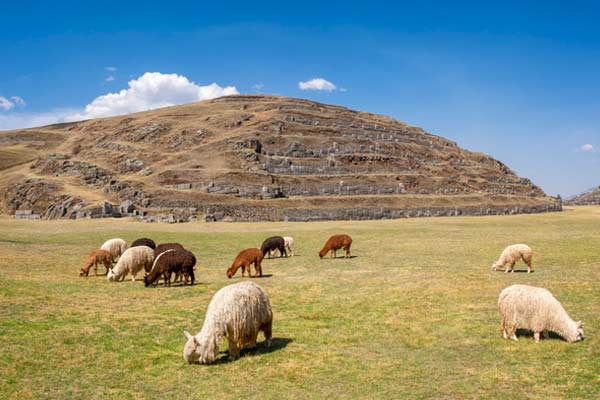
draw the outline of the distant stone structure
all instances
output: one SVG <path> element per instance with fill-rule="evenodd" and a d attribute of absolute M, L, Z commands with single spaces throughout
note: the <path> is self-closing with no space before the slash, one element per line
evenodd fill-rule
<path fill-rule="evenodd" d="M 39 214 L 34 214 L 33 215 L 32 210 L 17 210 L 14 215 L 15 219 L 28 220 L 38 220 L 41 218 Z"/>

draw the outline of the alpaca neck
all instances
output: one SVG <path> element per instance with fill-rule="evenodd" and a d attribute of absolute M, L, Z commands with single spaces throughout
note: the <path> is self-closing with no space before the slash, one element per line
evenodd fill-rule
<path fill-rule="evenodd" d="M 576 341 L 577 337 L 577 323 L 565 314 L 564 318 L 556 324 L 554 331 L 562 337 L 568 342 L 572 342 Z"/>

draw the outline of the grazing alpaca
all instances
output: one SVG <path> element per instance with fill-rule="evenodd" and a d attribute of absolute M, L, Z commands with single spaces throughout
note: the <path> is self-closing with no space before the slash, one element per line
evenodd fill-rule
<path fill-rule="evenodd" d="M 138 239 L 137 239 L 132 242 L 130 247 L 142 246 L 146 246 L 149 247 L 154 250 L 156 248 L 156 244 L 155 243 L 152 239 L 148 238 L 140 238 Z"/>
<path fill-rule="evenodd" d="M 196 258 L 190 251 L 183 249 L 172 249 L 163 252 L 155 259 L 150 272 L 147 276 L 144 277 L 145 286 L 149 286 L 158 280 L 162 275 L 166 286 L 170 286 L 170 280 L 172 273 L 185 272 L 191 279 L 191 283 L 193 286 L 195 279 L 194 271 L 193 269 L 196 263 Z M 187 282 L 187 278 L 184 283 L 185 285 Z"/>
<path fill-rule="evenodd" d="M 83 267 L 81 268 L 79 276 L 88 276 L 89 270 L 93 265 L 94 269 L 94 275 L 97 275 L 97 264 L 102 263 L 106 268 L 106 275 L 112 267 L 113 259 L 111 254 L 105 250 L 99 249 L 91 252 L 88 257 Z"/>
<path fill-rule="evenodd" d="M 146 246 L 136 246 L 126 250 L 121 257 L 114 268 L 108 273 L 107 279 L 110 281 L 122 281 L 129 272 L 132 276 L 132 282 L 135 282 L 135 277 L 138 272 L 143 269 L 147 272 L 149 272 L 152 266 L 154 259 L 154 251 L 150 248 Z"/>
<path fill-rule="evenodd" d="M 126 251 L 128 247 L 127 242 L 122 239 L 118 238 L 114 238 L 106 241 L 101 247 L 102 250 L 106 250 L 111 254 L 114 261 L 115 261 Z"/>
<path fill-rule="evenodd" d="M 258 334 L 261 330 L 265 337 L 265 343 L 269 347 L 272 334 L 272 321 L 273 317 L 269 298 L 262 288 L 253 282 L 246 281 L 224 287 L 214 295 L 208 307 L 202 328 L 194 337 L 188 331 L 184 331 L 187 341 L 183 350 L 183 359 L 189 363 L 198 363 L 207 364 L 215 361 L 219 352 L 219 342 L 227 336 L 229 347 L 229 360 L 238 359 L 241 350 L 245 347 L 255 347 Z"/>
<path fill-rule="evenodd" d="M 336 257 L 336 250 L 343 248 L 345 251 L 345 258 L 350 258 L 351 256 L 350 247 L 352 243 L 352 238 L 345 234 L 337 234 L 339 235 L 334 235 L 329 238 L 319 253 L 320 258 L 323 258 L 327 253 L 327 252 L 331 251 L 331 257 L 334 258 Z"/>
<path fill-rule="evenodd" d="M 582 340 L 584 335 L 582 322 L 572 320 L 557 299 L 547 289 L 526 285 L 513 285 L 506 288 L 500 293 L 498 303 L 499 311 L 502 317 L 501 326 L 503 337 L 508 339 L 517 340 L 516 330 L 520 328 L 533 331 L 535 342 L 539 342 L 541 332 L 547 339 L 549 331 L 557 333 L 569 343 Z"/>
<path fill-rule="evenodd" d="M 155 250 L 155 260 L 162 253 L 168 250 L 184 250 L 184 246 L 179 243 L 162 243 L 157 246 Z M 175 275 L 174 282 L 180 281 L 182 277 L 183 278 L 185 279 L 185 283 L 187 283 L 188 276 L 184 273 L 180 272 L 176 272 Z"/>
<path fill-rule="evenodd" d="M 251 271 L 251 264 L 254 263 L 255 269 L 255 276 L 262 276 L 262 270 L 261 263 L 263 259 L 263 254 L 261 250 L 257 248 L 251 248 L 243 250 L 239 253 L 232 264 L 227 271 L 227 277 L 232 278 L 240 267 L 242 268 L 242 278 L 247 268 L 249 277 L 253 277 Z"/>
<path fill-rule="evenodd" d="M 294 239 L 293 237 L 285 236 L 287 237 L 283 237 L 284 241 L 285 248 L 288 255 L 289 256 L 294 256 Z M 271 250 L 269 254 L 269 257 L 273 257 L 275 252 L 275 250 Z"/>
<path fill-rule="evenodd" d="M 525 244 L 514 244 L 516 245 L 511 245 L 505 248 L 496 262 L 494 262 L 491 269 L 495 271 L 499 268 L 504 268 L 507 263 L 509 265 L 505 270 L 506 273 L 513 272 L 513 268 L 515 264 L 518 260 L 522 258 L 527 265 L 528 269 L 527 270 L 529 274 L 531 271 L 531 265 L 532 257 L 533 253 L 531 248 Z"/>
<path fill-rule="evenodd" d="M 265 239 L 261 246 L 261 250 L 264 255 L 270 255 L 271 250 L 279 250 L 280 254 L 280 257 L 287 257 L 285 246 L 285 242 L 282 236 L 273 236 Z"/>

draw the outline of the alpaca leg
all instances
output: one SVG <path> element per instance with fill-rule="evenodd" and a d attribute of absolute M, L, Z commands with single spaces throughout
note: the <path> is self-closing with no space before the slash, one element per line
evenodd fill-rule
<path fill-rule="evenodd" d="M 536 343 L 539 343 L 540 339 L 540 332 L 534 332 L 534 339 Z"/>
<path fill-rule="evenodd" d="M 333 249 L 331 251 L 331 258 L 336 258 L 336 251 L 337 250 Z"/>
<path fill-rule="evenodd" d="M 251 267 L 251 263 L 249 263 L 246 265 L 246 269 L 247 267 L 249 277 L 252 278 L 253 276 L 251 270 L 252 272 Z"/>
<path fill-rule="evenodd" d="M 542 335 L 544 339 L 549 339 L 549 333 L 545 328 L 542 332 Z"/>
<path fill-rule="evenodd" d="M 508 339 L 508 333 L 506 329 L 504 317 L 501 322 L 501 327 L 502 335 L 504 339 Z"/>
<path fill-rule="evenodd" d="M 262 276 L 262 268 L 261 264 L 257 259 L 254 264 L 255 266 L 255 276 L 263 277 Z"/>
<path fill-rule="evenodd" d="M 345 256 L 346 258 L 350 258 L 351 257 L 350 246 L 349 246 L 345 248 Z"/>
<path fill-rule="evenodd" d="M 261 330 L 263 331 L 265 338 L 265 343 L 268 348 L 271 344 L 272 330 L 272 320 L 267 323 L 262 325 L 260 329 Z"/>
<path fill-rule="evenodd" d="M 531 273 L 531 257 L 523 257 L 523 261 L 526 263 L 528 268 L 527 272 L 530 273 Z"/>
<path fill-rule="evenodd" d="M 97 276 L 97 261 L 94 261 L 94 275 Z"/>
<path fill-rule="evenodd" d="M 516 327 L 512 326 L 514 327 L 510 327 L 509 334 L 511 340 L 518 341 L 518 339 L 516 335 Z"/>
<path fill-rule="evenodd" d="M 232 361 L 238 358 L 239 358 L 240 349 L 238 348 L 237 343 L 233 340 L 229 338 L 228 337 L 229 360 Z"/>

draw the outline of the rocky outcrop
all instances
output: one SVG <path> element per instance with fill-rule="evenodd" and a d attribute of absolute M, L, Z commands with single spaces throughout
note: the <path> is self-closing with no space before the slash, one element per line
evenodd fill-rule
<path fill-rule="evenodd" d="M 581 194 L 568 199 L 564 201 L 565 205 L 573 206 L 584 205 L 600 205 L 600 187 L 587 191 Z"/>

